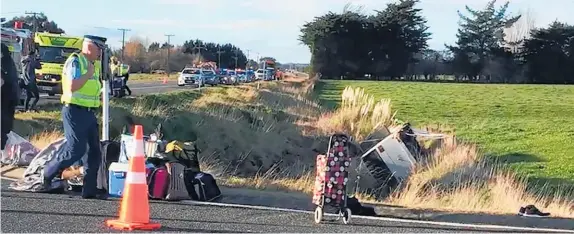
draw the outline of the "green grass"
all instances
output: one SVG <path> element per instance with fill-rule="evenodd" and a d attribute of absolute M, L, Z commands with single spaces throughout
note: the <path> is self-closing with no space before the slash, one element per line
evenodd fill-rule
<path fill-rule="evenodd" d="M 574 183 L 574 86 L 552 85 L 510 85 L 488 84 L 448 84 L 413 82 L 336 81 L 321 81 L 316 87 L 317 95 L 325 106 L 336 107 L 340 101 L 340 95 L 345 86 L 360 87 L 377 98 L 390 98 L 398 119 L 411 122 L 416 126 L 432 125 L 446 125 L 452 128 L 458 137 L 479 144 L 484 152 L 512 164 L 513 168 L 535 180 L 549 181 L 553 183 Z"/>

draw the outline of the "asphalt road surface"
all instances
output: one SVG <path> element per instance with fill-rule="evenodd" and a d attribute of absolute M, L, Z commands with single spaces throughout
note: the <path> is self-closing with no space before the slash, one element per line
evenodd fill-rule
<path fill-rule="evenodd" d="M 492 230 L 467 227 L 453 227 L 437 225 L 368 219 L 354 216 L 349 225 L 344 225 L 340 220 L 323 223 L 318 225 L 314 224 L 312 214 L 306 213 L 271 210 L 252 209 L 243 207 L 225 207 L 202 204 L 187 204 L 183 202 L 150 201 L 151 220 L 159 223 L 163 226 L 157 231 L 164 232 L 242 233 L 254 232 L 277 233 L 293 232 L 302 233 L 316 232 L 321 233 L 343 232 L 348 233 L 370 233 L 393 232 L 403 233 L 428 232 L 505 232 L 526 233 L 520 230 Z M 116 199 L 106 201 L 96 200 L 85 200 L 74 196 L 63 194 L 45 194 L 27 193 L 11 191 L 7 188 L 9 181 L 2 179 L 1 206 L 1 233 L 18 233 L 89 232 L 115 232 L 104 225 L 105 220 L 116 218 L 120 201 Z M 333 217 L 326 217 L 333 220 Z"/>
<path fill-rule="evenodd" d="M 160 81 L 145 81 L 147 82 L 139 81 L 128 82 L 128 86 L 132 91 L 132 95 L 139 95 L 155 93 L 162 93 L 176 90 L 195 89 L 190 86 L 185 86 L 181 87 L 177 86 L 176 81 L 170 81 L 164 84 Z M 38 103 L 38 105 L 49 103 L 59 103 L 60 97 L 59 95 L 53 96 L 51 97 L 44 93 L 40 93 L 40 100 Z"/>

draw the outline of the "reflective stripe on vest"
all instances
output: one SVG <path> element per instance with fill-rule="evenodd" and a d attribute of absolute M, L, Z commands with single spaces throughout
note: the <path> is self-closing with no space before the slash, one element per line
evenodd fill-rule
<path fill-rule="evenodd" d="M 64 89 L 61 99 L 61 102 L 71 104 L 87 107 L 98 107 L 101 105 L 100 96 L 101 85 L 99 79 L 100 65 L 97 61 L 94 65 L 94 75 L 79 89 L 73 92 L 66 90 L 72 84 L 67 84 L 72 81 L 68 76 L 66 69 L 63 70 L 62 77 L 62 85 Z M 74 53 L 69 56 L 67 62 L 66 60 L 65 66 L 69 66 L 69 64 L 74 56 L 76 56 L 78 60 L 78 64 L 80 67 L 81 74 L 84 75 L 87 71 L 88 64 L 89 62 L 85 56 L 81 54 Z"/>

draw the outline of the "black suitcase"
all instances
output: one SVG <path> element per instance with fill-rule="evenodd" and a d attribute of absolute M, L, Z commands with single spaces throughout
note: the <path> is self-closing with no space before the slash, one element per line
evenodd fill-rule
<path fill-rule="evenodd" d="M 184 172 L 185 182 L 186 188 L 190 197 L 194 200 L 199 201 L 209 201 L 207 202 L 218 200 L 221 196 L 221 192 L 217 184 L 215 178 L 210 174 L 201 172 L 197 172 L 188 169 Z"/>
<path fill-rule="evenodd" d="M 110 165 L 114 162 L 118 162 L 120 154 L 120 143 L 116 141 L 107 140 L 109 141 L 101 141 L 101 158 L 102 160 L 99 169 L 98 168 L 97 186 L 98 189 L 108 191 L 108 177 L 109 175 L 108 170 Z"/>

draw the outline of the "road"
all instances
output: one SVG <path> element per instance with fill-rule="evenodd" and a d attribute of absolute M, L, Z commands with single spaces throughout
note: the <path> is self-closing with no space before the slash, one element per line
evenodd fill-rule
<path fill-rule="evenodd" d="M 154 93 L 160 93 L 172 91 L 176 90 L 193 89 L 192 87 L 188 86 L 181 87 L 177 86 L 176 81 L 170 81 L 164 84 L 160 81 L 136 81 L 128 83 L 128 85 L 132 91 L 132 95 L 140 95 Z M 42 105 L 48 103 L 59 103 L 60 96 L 58 95 L 50 97 L 46 94 L 42 93 L 40 96 L 41 98 L 37 105 Z"/>
<path fill-rule="evenodd" d="M 393 232 L 403 233 L 426 232 L 507 232 L 526 233 L 522 230 L 492 230 L 467 227 L 454 227 L 422 223 L 403 222 L 362 218 L 357 216 L 353 217 L 350 224 L 344 225 L 339 221 L 317 225 L 313 223 L 312 214 L 299 212 L 275 210 L 267 210 L 239 207 L 216 206 L 204 204 L 190 204 L 183 202 L 173 202 L 151 201 L 150 205 L 152 220 L 162 224 L 161 232 L 172 232 L 237 233 L 259 232 L 272 233 L 286 232 L 311 233 L 330 233 L 335 232 L 358 233 L 370 233 Z M 104 220 L 116 217 L 120 201 L 116 199 L 106 201 L 81 199 L 77 197 L 64 194 L 42 194 L 15 192 L 6 189 L 10 181 L 2 179 L 1 231 L 8 233 L 18 232 L 23 233 L 38 232 L 112 232 L 104 224 Z"/>

